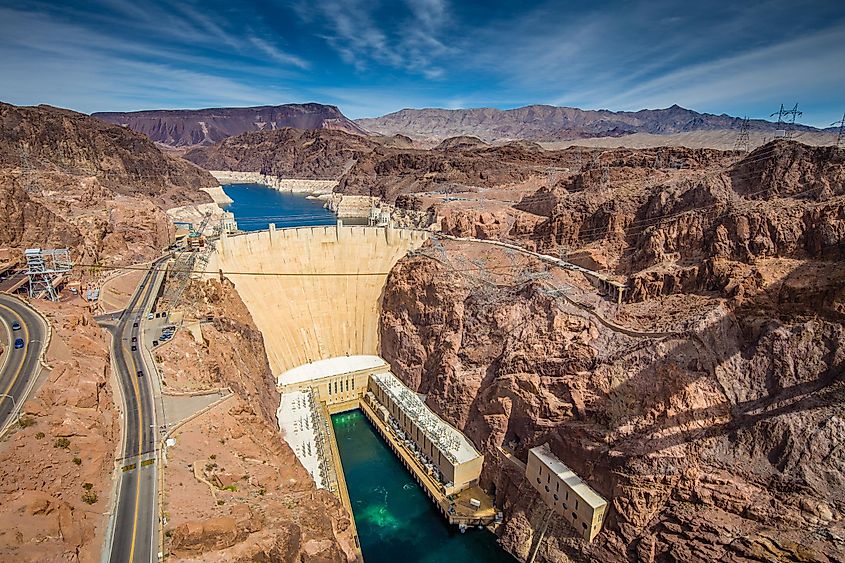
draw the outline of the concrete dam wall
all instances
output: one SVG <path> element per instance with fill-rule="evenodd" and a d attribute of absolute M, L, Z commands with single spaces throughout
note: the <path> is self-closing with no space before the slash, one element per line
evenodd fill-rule
<path fill-rule="evenodd" d="M 379 355 L 379 320 L 382 292 L 389 272 L 395 263 L 409 251 L 420 247 L 428 236 L 425 232 L 399 229 L 358 226 L 330 226 L 275 229 L 272 225 L 270 230 L 220 238 L 206 268 L 211 271 L 221 270 L 233 283 L 263 335 L 270 365 L 275 375 L 309 362 L 345 355 Z"/>

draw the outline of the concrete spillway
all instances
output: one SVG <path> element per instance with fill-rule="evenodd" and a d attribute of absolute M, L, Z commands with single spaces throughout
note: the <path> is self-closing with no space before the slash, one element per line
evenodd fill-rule
<path fill-rule="evenodd" d="M 263 335 L 270 365 L 275 375 L 309 362 L 345 355 L 379 355 L 378 325 L 382 293 L 388 273 L 395 263 L 409 251 L 420 247 L 427 237 L 425 232 L 387 228 L 355 226 L 305 227 L 277 230 L 271 225 L 270 230 L 220 238 L 206 268 L 211 271 L 221 270 L 233 283 Z"/>

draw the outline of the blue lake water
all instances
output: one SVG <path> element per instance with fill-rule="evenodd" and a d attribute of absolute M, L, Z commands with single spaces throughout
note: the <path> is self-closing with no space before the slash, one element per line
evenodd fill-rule
<path fill-rule="evenodd" d="M 309 199 L 304 195 L 282 192 L 260 184 L 228 184 L 222 186 L 225 193 L 235 202 L 222 207 L 227 211 L 233 212 L 240 230 L 251 231 L 267 229 L 270 223 L 275 223 L 278 228 L 300 226 L 334 225 L 336 221 L 335 215 L 323 207 L 323 200 Z"/>
<path fill-rule="evenodd" d="M 517 563 L 497 543 L 494 535 L 486 530 L 471 529 L 464 534 L 448 524 L 410 474 L 373 428 L 360 410 L 333 415 L 332 420 L 364 558 L 367 563 L 500 563 Z"/>

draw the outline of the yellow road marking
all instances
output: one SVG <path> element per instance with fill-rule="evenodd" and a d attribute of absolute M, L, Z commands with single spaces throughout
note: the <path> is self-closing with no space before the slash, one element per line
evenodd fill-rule
<path fill-rule="evenodd" d="M 137 380 L 137 366 L 130 352 L 126 350 L 126 344 L 120 344 L 126 356 L 128 352 L 128 357 L 132 365 L 132 369 L 129 375 L 133 383 L 133 389 L 136 399 L 138 418 L 138 448 L 137 455 L 140 456 L 142 452 L 143 420 L 143 411 L 140 393 L 140 389 Z M 134 553 L 137 535 L 137 531 L 140 497 L 140 488 L 141 478 L 138 474 L 136 484 L 135 505 L 132 536 L 129 559 L 131 563 L 134 559 Z"/>
<path fill-rule="evenodd" d="M 24 356 L 21 360 L 11 382 L 8 385 L 4 391 L 4 395 L 12 396 L 8 394 L 18 379 L 22 371 L 25 364 L 26 354 L 28 350 L 29 338 L 29 331 L 21 316 L 11 308 L 4 304 L 0 303 L 0 308 L 7 310 L 20 322 L 24 337 L 24 349 L 23 347 Z M 12 347 L 8 353 L 14 350 L 14 330 L 12 333 Z M 3 395 L 0 399 L 0 405 L 8 397 Z M 15 405 L 13 401 L 13 410 Z"/>

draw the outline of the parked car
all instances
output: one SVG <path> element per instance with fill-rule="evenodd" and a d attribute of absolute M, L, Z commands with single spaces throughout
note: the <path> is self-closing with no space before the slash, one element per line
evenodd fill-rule
<path fill-rule="evenodd" d="M 14 343 L 14 348 L 16 349 L 20 349 L 24 348 L 24 340 L 21 338 L 17 338 Z"/>
<path fill-rule="evenodd" d="M 16 322 L 13 322 L 11 326 L 13 331 L 17 331 L 21 329 L 21 326 L 19 322 L 15 321 Z"/>
<path fill-rule="evenodd" d="M 147 319 L 150 320 L 154 319 L 154 315 L 151 311 L 147 316 Z"/>

